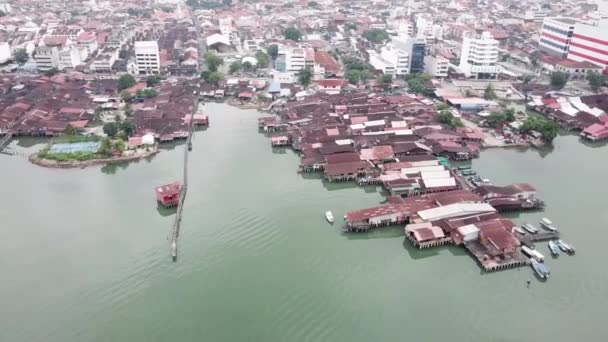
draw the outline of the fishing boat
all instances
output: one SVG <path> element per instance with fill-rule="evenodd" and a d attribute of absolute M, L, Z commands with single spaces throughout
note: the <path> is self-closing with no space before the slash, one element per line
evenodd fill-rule
<path fill-rule="evenodd" d="M 476 172 L 472 170 L 465 170 L 461 171 L 461 172 L 463 176 L 469 176 L 476 175 Z"/>
<path fill-rule="evenodd" d="M 542 218 L 539 222 L 541 226 L 542 227 L 551 231 L 557 231 L 557 229 L 548 218 Z"/>
<path fill-rule="evenodd" d="M 575 248 L 567 243 L 560 239 L 560 240 L 557 241 L 557 244 L 561 250 L 569 254 L 574 254 L 575 252 Z"/>
<path fill-rule="evenodd" d="M 538 233 L 538 229 L 532 225 L 528 223 L 524 223 L 522 226 L 522 228 L 529 232 L 533 234 L 537 234 Z"/>
<path fill-rule="evenodd" d="M 459 165 L 458 170 L 464 171 L 462 170 L 470 170 L 471 168 L 471 166 L 469 165 L 465 165 L 467 166 L 460 166 Z"/>
<path fill-rule="evenodd" d="M 328 222 L 330 223 L 334 223 L 334 217 L 332 212 L 330 211 L 326 211 L 325 214 L 325 216 Z"/>
<path fill-rule="evenodd" d="M 538 262 L 538 261 L 533 258 L 530 259 L 531 265 L 532 267 L 538 276 L 543 279 L 548 279 L 550 272 L 549 268 L 543 263 Z"/>
<path fill-rule="evenodd" d="M 559 248 L 558 244 L 553 241 L 549 241 L 548 244 L 548 246 L 550 250 L 552 255 L 555 256 L 559 256 L 560 252 L 560 248 Z"/>
<path fill-rule="evenodd" d="M 525 230 L 520 227 L 516 226 L 513 226 L 513 230 L 520 234 L 524 235 L 526 232 Z"/>

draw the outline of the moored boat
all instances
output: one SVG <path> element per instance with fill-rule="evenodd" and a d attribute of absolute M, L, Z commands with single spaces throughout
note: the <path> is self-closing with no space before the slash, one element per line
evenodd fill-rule
<path fill-rule="evenodd" d="M 557 244 L 553 241 L 549 241 L 548 244 L 548 246 L 550 250 L 552 255 L 555 256 L 559 256 L 560 252 L 560 249 Z"/>
<path fill-rule="evenodd" d="M 544 262 L 544 257 L 541 253 L 534 249 L 530 248 L 526 246 L 522 246 L 521 249 L 524 254 L 534 259 L 539 262 Z"/>
<path fill-rule="evenodd" d="M 538 261 L 533 258 L 530 259 L 531 265 L 532 267 L 538 276 L 543 279 L 548 279 L 550 272 L 549 268 L 543 263 L 538 262 Z"/>
<path fill-rule="evenodd" d="M 542 218 L 539 222 L 541 226 L 542 227 L 551 231 L 557 231 L 557 229 L 553 224 L 548 218 Z"/>
<path fill-rule="evenodd" d="M 531 233 L 534 234 L 538 233 L 538 229 L 531 224 L 528 223 L 524 223 L 522 226 L 522 228 Z"/>
<path fill-rule="evenodd" d="M 557 244 L 561 250 L 569 254 L 574 254 L 575 252 L 575 248 L 567 243 L 560 239 L 560 240 L 557 241 Z"/>
<path fill-rule="evenodd" d="M 520 234 L 524 235 L 526 232 L 525 230 L 518 226 L 513 226 L 513 230 Z"/>
<path fill-rule="evenodd" d="M 334 223 L 334 217 L 332 212 L 330 211 L 326 211 L 325 214 L 325 216 L 328 222 L 330 223 Z"/>

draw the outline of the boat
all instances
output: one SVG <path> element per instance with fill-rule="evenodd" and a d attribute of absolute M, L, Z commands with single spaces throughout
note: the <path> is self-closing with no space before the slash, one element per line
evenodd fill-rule
<path fill-rule="evenodd" d="M 524 235 L 526 232 L 525 230 L 520 227 L 516 226 L 513 226 L 513 230 L 519 233 L 520 234 Z"/>
<path fill-rule="evenodd" d="M 332 212 L 330 211 L 326 211 L 325 214 L 325 216 L 328 222 L 330 223 L 334 223 L 334 217 Z"/>
<path fill-rule="evenodd" d="M 541 253 L 534 249 L 532 249 L 526 246 L 522 246 L 521 249 L 523 253 L 529 257 L 530 257 L 541 263 L 544 262 L 544 257 Z"/>
<path fill-rule="evenodd" d="M 538 262 L 538 261 L 533 258 L 530 259 L 531 265 L 532 267 L 538 276 L 543 279 L 548 279 L 550 272 L 549 268 L 543 263 Z"/>
<path fill-rule="evenodd" d="M 537 234 L 538 233 L 538 229 L 532 225 L 528 223 L 524 223 L 522 226 L 522 228 L 529 232 L 533 234 Z"/>
<path fill-rule="evenodd" d="M 548 244 L 548 246 L 550 250 L 552 255 L 555 256 L 559 256 L 560 253 L 560 249 L 557 243 L 553 241 L 549 241 Z"/>
<path fill-rule="evenodd" d="M 461 172 L 463 176 L 469 176 L 476 175 L 476 172 L 472 170 L 465 170 L 461 171 Z"/>
<path fill-rule="evenodd" d="M 575 248 L 567 243 L 560 239 L 561 240 L 557 240 L 557 244 L 561 250 L 569 254 L 574 254 L 575 252 Z"/>
<path fill-rule="evenodd" d="M 542 218 L 539 222 L 541 226 L 542 227 L 551 231 L 557 231 L 557 229 L 548 218 Z"/>
<path fill-rule="evenodd" d="M 465 166 L 460 166 L 459 165 L 458 170 L 464 171 L 462 170 L 470 170 L 471 168 L 471 166 L 469 165 Z"/>

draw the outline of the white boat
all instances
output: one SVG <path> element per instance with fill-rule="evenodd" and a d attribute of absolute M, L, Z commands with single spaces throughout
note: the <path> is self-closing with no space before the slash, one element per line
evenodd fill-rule
<path fill-rule="evenodd" d="M 557 231 L 557 228 L 553 226 L 552 222 L 547 218 L 542 218 L 539 222 L 542 227 L 551 231 Z"/>
<path fill-rule="evenodd" d="M 332 212 L 330 211 L 326 211 L 325 214 L 325 216 L 328 222 L 330 223 L 334 223 L 334 217 Z"/>
<path fill-rule="evenodd" d="M 559 256 L 560 252 L 560 251 L 559 247 L 557 243 L 553 241 L 549 241 L 548 244 L 550 250 L 552 255 L 555 256 Z"/>
<path fill-rule="evenodd" d="M 531 233 L 534 234 L 538 233 L 538 229 L 532 225 L 528 223 L 524 223 L 522 226 L 522 228 Z"/>
<path fill-rule="evenodd" d="M 537 275 L 543 279 L 548 279 L 550 272 L 549 268 L 544 264 L 539 262 L 533 258 L 530 258 L 530 263 L 532 267 L 537 274 Z"/>
<path fill-rule="evenodd" d="M 532 249 L 526 246 L 522 246 L 521 249 L 524 254 L 534 259 L 539 262 L 544 262 L 544 257 L 541 253 L 534 249 Z"/>
<path fill-rule="evenodd" d="M 575 252 L 575 248 L 564 241 L 560 239 L 557 242 L 558 247 L 563 251 L 569 254 L 574 254 Z"/>
<path fill-rule="evenodd" d="M 513 226 L 513 230 L 520 234 L 524 235 L 526 232 L 525 230 L 518 226 Z"/>

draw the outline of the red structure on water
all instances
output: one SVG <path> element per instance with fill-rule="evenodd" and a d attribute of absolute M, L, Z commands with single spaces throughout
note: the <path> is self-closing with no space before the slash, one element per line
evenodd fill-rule
<path fill-rule="evenodd" d="M 155 189 L 156 194 L 157 202 L 161 205 L 167 208 L 176 207 L 178 204 L 181 190 L 181 186 L 182 186 L 180 182 L 176 182 L 158 187 Z"/>

